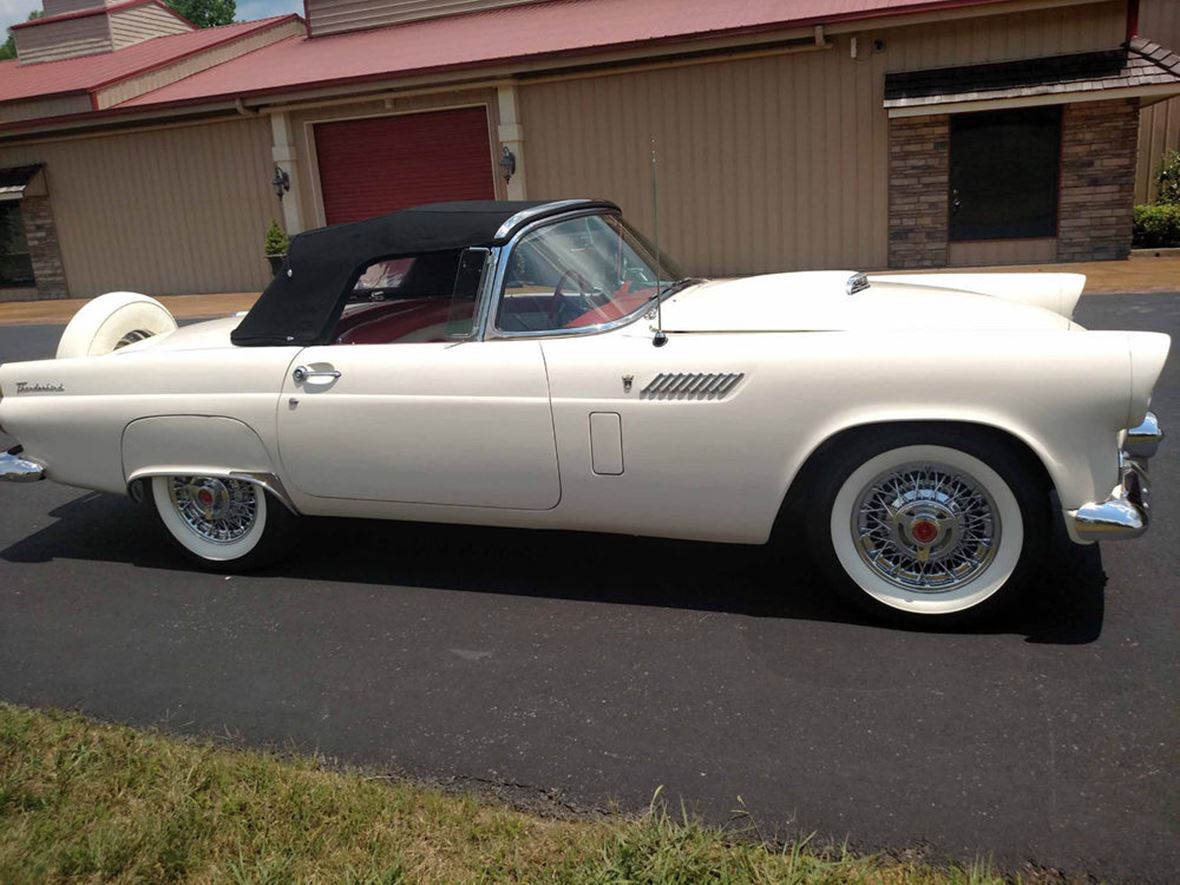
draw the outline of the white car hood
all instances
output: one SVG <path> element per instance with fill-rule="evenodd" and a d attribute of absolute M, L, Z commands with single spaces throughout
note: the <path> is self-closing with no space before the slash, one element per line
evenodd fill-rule
<path fill-rule="evenodd" d="M 708 281 L 679 292 L 663 304 L 663 328 L 672 332 L 752 332 L 950 330 L 990 331 L 1003 330 L 1069 330 L 1070 319 L 1046 309 L 1018 302 L 1019 294 L 990 297 L 984 294 L 874 278 L 868 288 L 850 296 L 845 290 L 852 271 L 826 271 L 775 274 L 731 280 Z"/>

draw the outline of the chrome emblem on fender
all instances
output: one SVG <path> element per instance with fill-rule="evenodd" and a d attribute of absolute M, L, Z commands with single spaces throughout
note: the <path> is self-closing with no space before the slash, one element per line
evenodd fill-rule
<path fill-rule="evenodd" d="M 60 383 L 51 383 L 45 384 L 37 382 L 30 382 L 20 381 L 16 383 L 16 394 L 33 393 L 42 393 L 65 392 L 64 384 Z"/>

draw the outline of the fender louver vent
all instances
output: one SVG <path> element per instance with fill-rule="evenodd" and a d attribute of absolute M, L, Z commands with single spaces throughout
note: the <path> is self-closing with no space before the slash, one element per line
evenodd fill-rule
<path fill-rule="evenodd" d="M 683 373 L 660 373 L 641 392 L 642 398 L 657 399 L 720 399 L 729 393 L 744 376 L 744 373 L 707 373 L 703 374 Z"/>

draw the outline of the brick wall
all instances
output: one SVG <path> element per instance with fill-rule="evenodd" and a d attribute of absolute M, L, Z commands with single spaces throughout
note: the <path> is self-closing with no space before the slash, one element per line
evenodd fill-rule
<path fill-rule="evenodd" d="M 937 267 L 946 265 L 948 238 L 949 137 L 949 117 L 945 115 L 891 119 L 889 133 L 889 266 L 893 268 Z"/>
<path fill-rule="evenodd" d="M 1118 100 L 1070 104 L 1065 107 L 1062 128 L 1062 156 L 1058 251 L 1058 261 L 1098 260 L 1126 258 L 1130 254 L 1139 126 L 1139 104 L 1137 99 Z"/>
<path fill-rule="evenodd" d="M 39 299 L 57 299 L 68 298 L 69 294 L 50 202 L 48 196 L 26 196 L 21 203 L 21 212 Z"/>

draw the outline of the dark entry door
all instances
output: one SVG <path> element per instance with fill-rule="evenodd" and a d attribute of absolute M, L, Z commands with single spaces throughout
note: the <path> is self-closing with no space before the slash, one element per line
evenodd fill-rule
<path fill-rule="evenodd" d="M 955 115 L 951 119 L 950 170 L 950 240 L 961 241 L 1054 237 L 1057 231 L 1061 129 L 1061 107 L 1055 106 Z"/>
<path fill-rule="evenodd" d="M 425 203 L 458 200 L 494 199 L 494 181 L 486 107 L 481 106 L 315 124 L 314 133 L 326 223 L 333 224 L 358 220 Z"/>

